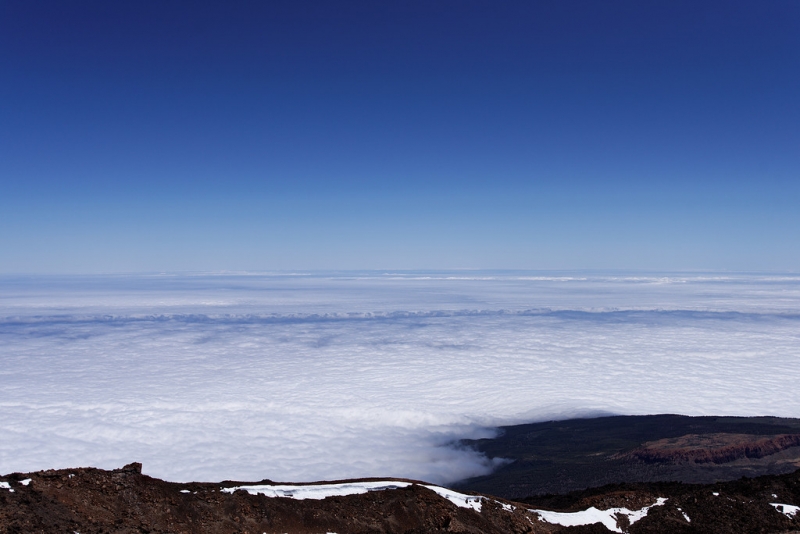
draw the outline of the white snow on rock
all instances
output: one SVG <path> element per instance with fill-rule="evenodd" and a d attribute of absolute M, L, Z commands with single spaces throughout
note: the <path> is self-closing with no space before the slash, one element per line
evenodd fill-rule
<path fill-rule="evenodd" d="M 0 489 L 6 489 L 12 491 L 13 491 L 10 486 L 10 485 L 8 482 L 0 481 Z"/>
<path fill-rule="evenodd" d="M 784 515 L 789 518 L 793 518 L 800 510 L 800 506 L 778 503 L 770 503 L 776 510 Z"/>
<path fill-rule="evenodd" d="M 266 485 L 252 485 L 223 488 L 221 491 L 225 493 L 232 493 L 238 490 L 244 490 L 251 494 L 259 494 L 271 497 L 285 497 L 299 500 L 310 499 L 320 500 L 328 497 L 361 494 L 373 491 L 379 491 L 402 488 L 413 485 L 409 482 L 389 480 L 382 481 L 372 481 L 329 484 Z M 460 507 L 469 508 L 481 512 L 481 502 L 485 497 L 468 495 L 453 491 L 449 489 L 433 485 L 420 484 Z"/>
<path fill-rule="evenodd" d="M 32 480 L 33 479 L 28 478 L 20 481 L 20 484 L 24 486 L 28 486 Z"/>
<path fill-rule="evenodd" d="M 596 523 L 602 523 L 605 527 L 614 532 L 622 533 L 623 532 L 618 525 L 618 519 L 622 516 L 627 516 L 630 525 L 646 516 L 652 507 L 662 505 L 668 500 L 665 498 L 658 498 L 656 503 L 638 510 L 630 510 L 626 508 L 612 508 L 605 510 L 600 510 L 592 506 L 586 510 L 575 512 L 556 512 L 552 511 L 531 509 L 530 511 L 536 513 L 544 521 L 553 524 L 558 524 L 564 526 L 573 526 L 588 525 Z"/>
<path fill-rule="evenodd" d="M 411 483 L 399 481 L 370 481 L 364 482 L 329 484 L 285 485 L 253 485 L 224 488 L 220 491 L 227 493 L 232 493 L 238 490 L 244 490 L 251 494 L 259 494 L 271 497 L 285 497 L 299 500 L 310 499 L 319 500 L 334 496 L 342 496 L 366 493 L 370 491 L 377 491 L 402 488 L 411 485 Z"/>
<path fill-rule="evenodd" d="M 442 497 L 450 501 L 460 507 L 473 509 L 480 513 L 482 506 L 481 500 L 482 501 L 485 497 L 466 495 L 441 487 L 430 485 L 424 485 L 424 487 L 432 490 Z"/>

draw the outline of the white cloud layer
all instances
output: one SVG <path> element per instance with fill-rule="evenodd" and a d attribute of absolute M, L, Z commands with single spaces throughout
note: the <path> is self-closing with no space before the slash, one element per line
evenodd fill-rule
<path fill-rule="evenodd" d="M 304 481 L 372 476 L 406 477 L 442 483 L 486 472 L 493 466 L 473 452 L 448 446 L 456 438 L 489 435 L 494 425 L 595 413 L 660 413 L 800 416 L 800 278 L 781 276 L 681 276 L 677 277 L 365 274 L 357 276 L 277 275 L 30 278 L 2 278 L 0 288 L 0 473 L 86 465 L 110 468 L 141 460 L 147 474 L 174 480 L 249 480 Z"/>

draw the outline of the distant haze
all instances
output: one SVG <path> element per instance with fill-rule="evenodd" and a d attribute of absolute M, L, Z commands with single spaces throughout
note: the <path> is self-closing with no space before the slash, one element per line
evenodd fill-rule
<path fill-rule="evenodd" d="M 81 277 L 3 277 L 0 282 L 0 473 L 70 466 L 118 467 L 132 461 L 143 461 L 145 473 L 173 480 L 263 479 L 297 481 L 372 476 L 412 477 L 440 483 L 487 472 L 493 464 L 470 451 L 450 446 L 455 438 L 490 436 L 495 425 L 583 415 L 659 413 L 800 416 L 798 353 L 800 346 L 800 278 L 791 275 L 493 272 L 366 272 L 277 275 L 176 275 Z"/>

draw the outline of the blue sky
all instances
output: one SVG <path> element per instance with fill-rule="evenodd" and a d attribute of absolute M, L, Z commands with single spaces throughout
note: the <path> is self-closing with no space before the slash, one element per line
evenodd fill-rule
<path fill-rule="evenodd" d="M 800 6 L 796 1 L 746 2 L 463 2 L 115 2 L 11 2 L 0 4 L 0 273 L 21 273 L 311 269 L 693 269 L 798 271 L 800 263 Z"/>

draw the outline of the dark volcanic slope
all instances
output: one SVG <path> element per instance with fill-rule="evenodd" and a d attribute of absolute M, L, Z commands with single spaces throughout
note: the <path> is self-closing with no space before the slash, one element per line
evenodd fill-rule
<path fill-rule="evenodd" d="M 761 475 L 789 473 L 800 467 L 800 420 L 765 417 L 751 418 L 721 417 L 691 417 L 675 415 L 621 416 L 548 422 L 504 427 L 501 437 L 464 442 L 490 456 L 514 460 L 490 475 L 460 482 L 454 487 L 512 498 L 551 493 L 556 494 L 614 483 L 633 482 L 678 481 L 689 483 L 707 483 Z"/>
<path fill-rule="evenodd" d="M 644 497 L 654 495 L 669 498 L 664 506 L 653 507 L 644 519 L 623 530 L 631 534 L 650 533 L 693 534 L 769 533 L 800 534 L 800 512 L 793 514 L 781 514 L 771 503 L 800 504 L 800 470 L 790 474 L 775 475 L 704 485 L 673 483 L 624 484 L 606 486 L 563 495 L 531 497 L 521 500 L 533 508 L 542 509 L 582 510 L 589 506 L 608 509 L 607 503 L 617 502 L 625 496 Z M 596 526 L 564 530 L 564 532 L 609 532 Z"/>

